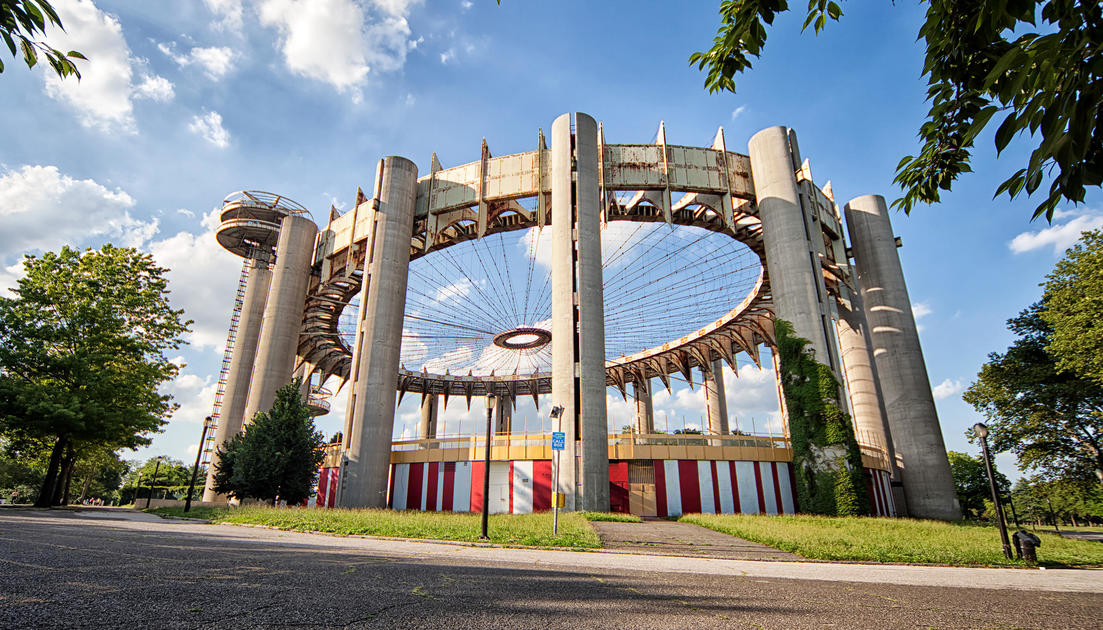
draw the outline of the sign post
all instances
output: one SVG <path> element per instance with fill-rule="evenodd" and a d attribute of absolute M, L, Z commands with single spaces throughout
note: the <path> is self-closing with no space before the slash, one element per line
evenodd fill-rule
<path fill-rule="evenodd" d="M 565 433 L 560 430 L 557 430 L 552 433 L 552 449 L 555 454 L 554 466 L 553 497 L 553 536 L 558 536 L 558 514 L 561 494 L 559 484 L 560 453 L 565 449 Z M 557 420 L 557 429 L 561 429 L 563 406 L 554 406 L 551 411 L 551 418 Z"/>

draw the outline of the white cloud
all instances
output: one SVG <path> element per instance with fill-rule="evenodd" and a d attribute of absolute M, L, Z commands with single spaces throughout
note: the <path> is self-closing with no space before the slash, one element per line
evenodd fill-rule
<path fill-rule="evenodd" d="M 933 313 L 933 310 L 927 302 L 918 302 L 912 304 L 912 311 L 913 317 L 917 320 Z"/>
<path fill-rule="evenodd" d="M 232 63 L 235 56 L 233 50 L 228 47 L 194 47 L 186 54 L 180 54 L 176 52 L 175 43 L 160 43 L 157 48 L 181 67 L 187 67 L 193 65 L 200 67 L 211 80 L 218 81 L 232 70 Z"/>
<path fill-rule="evenodd" d="M 961 393 L 964 389 L 964 385 L 961 381 L 957 381 L 949 379 L 946 379 L 932 389 L 932 393 L 935 399 L 940 400 L 946 399 Z"/>
<path fill-rule="evenodd" d="M 460 4 L 461 8 L 461 10 L 466 11 L 470 9 L 473 5 L 473 2 L 470 0 L 462 0 Z"/>
<path fill-rule="evenodd" d="M 1012 253 L 1019 254 L 1039 249 L 1051 247 L 1054 254 L 1059 255 L 1078 241 L 1082 232 L 1093 230 L 1103 227 L 1103 214 L 1089 210 L 1082 213 L 1077 213 L 1073 211 L 1057 211 L 1054 215 L 1055 220 L 1073 217 L 1070 221 L 1050 226 L 1035 232 L 1023 232 L 1013 238 L 1009 245 Z"/>
<path fill-rule="evenodd" d="M 230 141 L 230 135 L 226 129 L 222 126 L 222 118 L 220 114 L 214 111 L 210 111 L 203 114 L 194 116 L 188 127 L 190 131 L 200 136 L 210 143 L 219 148 L 228 148 Z"/>
<path fill-rule="evenodd" d="M 440 60 L 441 64 L 446 64 L 455 57 L 455 53 L 454 49 L 449 49 L 440 55 Z"/>
<path fill-rule="evenodd" d="M 55 8 L 66 27 L 66 32 L 56 28 L 49 29 L 46 43 L 61 50 L 79 50 L 93 62 L 78 62 L 82 77 L 79 82 L 74 78 L 62 80 L 47 69 L 43 71 L 46 92 L 50 97 L 66 103 L 74 109 L 82 125 L 107 131 L 136 132 L 132 98 L 149 98 L 161 101 L 172 99 L 172 84 L 162 77 L 150 74 L 144 68 L 144 62 L 133 57 L 123 35 L 121 26 L 116 18 L 99 10 L 91 0 L 63 0 L 55 3 Z M 139 74 L 141 81 L 135 84 L 134 75 Z"/>
<path fill-rule="evenodd" d="M 188 338 L 194 347 L 211 349 L 220 353 L 224 345 L 242 260 L 218 246 L 214 234 L 219 211 L 213 210 L 201 221 L 205 231 L 198 234 L 183 232 L 150 244 L 150 251 L 161 266 L 167 267 L 173 306 L 185 310 L 185 317 L 195 320 Z"/>
<path fill-rule="evenodd" d="M 454 283 L 444 286 L 438 288 L 433 301 L 437 303 L 442 303 L 450 301 L 458 301 L 469 294 L 473 288 L 473 284 L 468 279 L 464 278 Z"/>
<path fill-rule="evenodd" d="M 129 212 L 136 204 L 135 200 L 122 189 L 110 190 L 91 179 L 77 180 L 63 174 L 54 166 L 25 165 L 18 170 L 0 172 L 0 261 L 25 253 L 57 249 L 64 245 L 82 246 L 98 241 L 113 240 L 120 246 L 137 247 L 148 241 L 158 230 L 158 220 L 141 221 L 132 217 Z"/>
<path fill-rule="evenodd" d="M 243 24 L 243 11 L 242 0 L 204 0 L 204 3 L 210 11 L 220 19 L 214 23 L 216 29 L 235 33 L 240 32 Z"/>
<path fill-rule="evenodd" d="M 742 105 L 732 111 L 731 115 L 731 119 L 734 120 L 738 118 L 742 114 L 746 111 L 747 107 L 748 106 Z"/>
<path fill-rule="evenodd" d="M 403 0 L 376 0 L 371 4 L 383 13 L 378 21 L 369 21 L 362 6 L 353 0 L 261 0 L 257 8 L 261 25 L 276 28 L 280 35 L 279 45 L 288 68 L 295 74 L 329 83 L 342 92 L 356 90 L 363 85 L 370 71 L 385 72 L 400 69 L 404 64 L 407 52 L 415 45 L 409 39 L 411 32 L 405 16 L 414 2 Z"/>

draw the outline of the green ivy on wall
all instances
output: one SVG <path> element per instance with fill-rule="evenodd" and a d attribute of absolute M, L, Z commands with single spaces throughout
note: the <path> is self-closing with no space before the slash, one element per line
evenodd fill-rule
<path fill-rule="evenodd" d="M 801 512 L 826 515 L 869 515 L 869 504 L 860 452 L 853 433 L 850 416 L 839 407 L 840 387 L 831 369 L 816 360 L 807 340 L 796 336 L 790 322 L 779 319 L 775 321 L 780 380 L 787 410 L 798 501 Z"/>

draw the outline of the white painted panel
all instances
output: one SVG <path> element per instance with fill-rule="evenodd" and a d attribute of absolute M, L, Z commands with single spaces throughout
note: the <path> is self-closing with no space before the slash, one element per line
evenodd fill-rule
<path fill-rule="evenodd" d="M 720 501 L 719 512 L 727 514 L 734 513 L 734 503 L 729 462 L 723 461 L 717 461 L 717 482 Z"/>
<path fill-rule="evenodd" d="M 777 498 L 774 486 L 774 470 L 771 462 L 759 462 L 759 468 L 761 473 L 762 483 L 763 497 L 765 504 L 765 513 L 772 515 L 777 515 Z"/>
<path fill-rule="evenodd" d="M 444 490 L 444 474 L 445 466 L 443 462 L 438 465 L 437 474 L 437 489 L 435 509 L 437 511 L 443 511 L 444 496 L 443 498 Z"/>
<path fill-rule="evenodd" d="M 471 467 L 470 462 L 456 462 L 453 486 L 453 512 L 469 512 L 471 501 Z"/>
<path fill-rule="evenodd" d="M 712 461 L 698 461 L 698 479 L 702 513 L 717 513 L 713 488 Z"/>
<path fill-rule="evenodd" d="M 782 503 L 783 511 L 788 514 L 795 513 L 794 497 L 792 495 L 792 484 L 790 478 L 788 465 L 784 462 L 773 462 L 778 476 L 779 484 L 781 491 Z"/>
<path fill-rule="evenodd" d="M 741 513 L 750 514 L 756 514 L 760 513 L 758 501 L 753 462 L 736 462 L 735 465 Z"/>
<path fill-rule="evenodd" d="M 896 517 L 898 514 L 895 504 L 894 496 L 892 491 L 891 480 L 891 475 L 887 472 L 883 472 L 881 473 L 887 504 L 888 504 L 889 516 Z"/>
<path fill-rule="evenodd" d="M 680 493 L 680 479 L 677 460 L 664 460 L 664 476 L 666 492 L 667 506 L 667 516 L 680 516 L 682 512 Z"/>
<path fill-rule="evenodd" d="M 392 498 L 392 505 L 394 509 L 402 510 L 406 508 L 408 490 L 409 474 L 409 470 L 410 464 L 405 463 L 394 465 L 394 490 Z"/>
<path fill-rule="evenodd" d="M 427 498 L 429 483 L 429 463 L 423 463 L 422 466 L 420 504 L 419 508 L 422 512 L 427 510 Z"/>
<path fill-rule="evenodd" d="M 510 472 L 510 462 L 490 462 L 489 514 L 509 513 Z"/>
<path fill-rule="evenodd" d="M 515 461 L 513 477 L 513 514 L 526 514 L 533 512 L 533 461 Z"/>

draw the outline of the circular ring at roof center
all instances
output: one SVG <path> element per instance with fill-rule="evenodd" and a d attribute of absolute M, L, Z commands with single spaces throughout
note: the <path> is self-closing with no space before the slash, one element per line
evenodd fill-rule
<path fill-rule="evenodd" d="M 493 339 L 494 345 L 508 350 L 523 350 L 543 347 L 551 342 L 551 333 L 545 329 L 522 327 L 505 331 L 496 335 Z"/>

